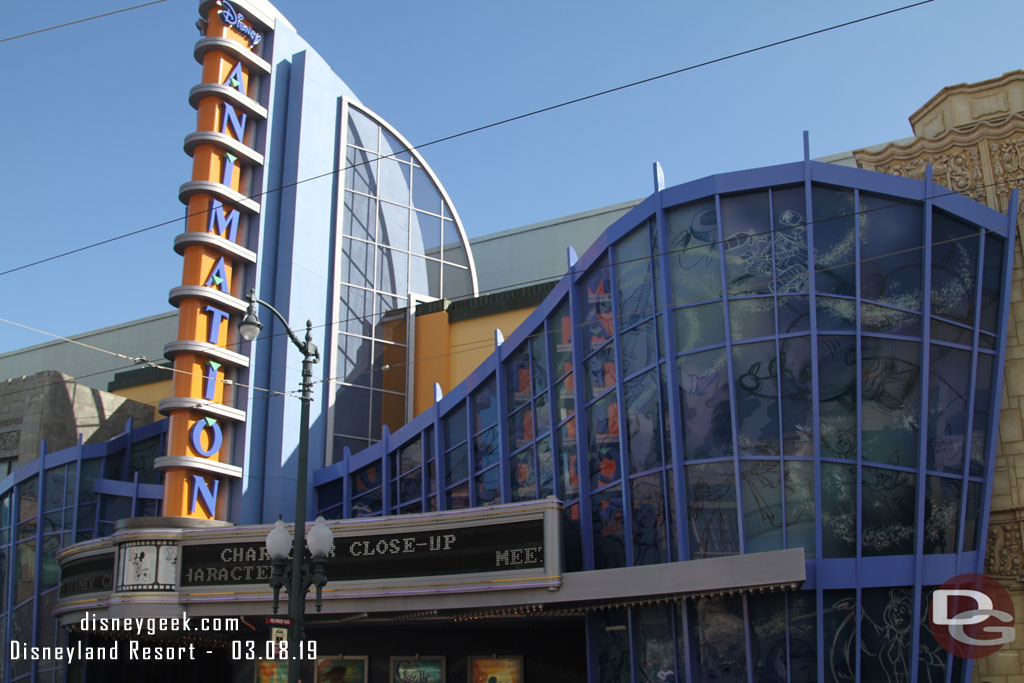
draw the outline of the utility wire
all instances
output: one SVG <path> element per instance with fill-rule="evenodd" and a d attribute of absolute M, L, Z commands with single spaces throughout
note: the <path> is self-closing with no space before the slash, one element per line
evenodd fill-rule
<path fill-rule="evenodd" d="M 410 150 L 418 150 L 437 144 L 589 100 L 651 82 L 803 39 L 928 4 L 936 0 L 922 0 L 914 3 L 758 46 L 607 89 L 479 126 L 414 146 Z M 194 213 L 161 222 L 12 268 L 0 272 L 0 277 L 129 237 L 146 232 L 196 216 L 208 214 L 208 208 Z M 392 158 L 409 150 L 401 151 L 312 176 L 247 196 L 248 199 L 256 200 L 266 195 L 339 173 L 381 159 Z"/>
<path fill-rule="evenodd" d="M 11 41 L 22 38 L 77 24 L 126 12 L 141 8 L 166 2 L 168 0 L 154 0 L 154 1 L 120 9 L 109 12 L 88 17 L 16 35 L 3 38 L 0 38 L 0 43 Z"/>

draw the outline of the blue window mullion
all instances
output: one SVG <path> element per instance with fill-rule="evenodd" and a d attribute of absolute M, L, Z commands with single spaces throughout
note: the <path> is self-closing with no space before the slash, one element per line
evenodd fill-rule
<path fill-rule="evenodd" d="M 731 432 L 736 504 L 736 516 L 738 535 L 737 541 L 740 555 L 745 552 L 745 528 L 743 516 L 742 487 L 739 453 L 737 402 L 735 389 L 733 359 L 733 343 L 731 335 L 730 304 L 726 271 L 726 260 L 721 203 L 721 195 L 716 193 L 715 202 L 719 264 L 722 297 L 726 363 L 730 405 L 730 426 Z"/>
<path fill-rule="evenodd" d="M 674 533 L 678 560 L 690 560 L 688 532 L 685 522 L 685 477 L 682 453 L 682 422 L 678 386 L 678 375 L 674 318 L 670 281 L 671 265 L 669 257 L 669 246 L 667 222 L 663 205 L 663 195 L 659 191 L 656 218 L 659 252 L 653 256 L 658 259 L 658 269 L 659 281 L 654 284 L 660 288 L 662 303 L 666 309 L 656 312 L 655 322 L 657 335 L 657 314 L 661 315 L 663 323 L 664 353 L 659 356 L 659 364 L 664 361 L 666 373 L 670 424 L 665 427 L 669 428 L 671 453 L 665 454 L 673 466 L 673 499 L 668 503 L 675 508 L 673 518 L 675 525 Z"/>
<path fill-rule="evenodd" d="M 510 482 L 511 470 L 509 460 L 510 455 L 508 445 L 508 430 L 507 369 L 504 362 L 508 355 L 502 344 L 496 348 L 495 355 L 496 359 L 495 374 L 496 399 L 497 407 L 497 426 L 499 438 L 499 456 L 498 460 L 500 495 L 502 504 L 511 502 L 511 486 Z"/>
<path fill-rule="evenodd" d="M 435 401 L 432 408 L 433 427 L 432 434 L 433 443 L 432 446 L 432 453 L 434 457 L 434 472 L 436 484 L 437 510 L 442 511 L 447 510 L 446 483 L 443 477 L 444 469 L 442 461 L 445 456 L 443 449 L 442 429 L 439 403 Z"/>
<path fill-rule="evenodd" d="M 36 515 L 36 539 L 35 562 L 33 581 L 33 595 L 31 599 L 32 605 L 31 611 L 32 615 L 31 645 L 40 645 L 40 623 L 42 615 L 39 614 L 40 604 L 43 549 L 43 531 L 44 527 L 43 518 L 45 506 L 46 452 L 46 441 L 40 443 L 39 468 L 36 485 L 37 504 Z M 39 660 L 33 657 L 30 669 L 31 673 L 30 680 L 36 680 L 39 672 Z M 51 620 L 54 615 L 50 615 Z"/>
<path fill-rule="evenodd" d="M 815 533 L 816 559 L 814 566 L 817 612 L 820 620 L 823 610 L 822 525 L 822 512 L 821 459 L 819 442 L 820 430 L 816 298 L 815 256 L 810 153 L 808 131 L 803 131 L 804 163 L 805 221 L 807 242 L 808 296 L 810 320 L 810 340 L 812 391 L 812 421 L 815 432 L 813 439 L 815 504 Z M 825 680 L 824 655 L 824 637 L 823 628 L 818 627 L 817 632 L 817 658 L 818 680 Z M 857 534 L 860 535 L 860 521 L 858 513 L 857 526 Z M 857 506 L 859 511 L 859 500 Z"/>
<path fill-rule="evenodd" d="M 577 456 L 577 466 L 579 489 L 581 551 L 583 556 L 583 570 L 594 569 L 593 523 L 590 497 L 589 430 L 583 386 L 584 381 L 582 340 L 583 332 L 579 287 L 585 273 L 577 273 L 575 264 L 571 264 L 568 273 L 570 281 L 568 293 L 571 327 L 571 339 L 576 428 Z"/>
<path fill-rule="evenodd" d="M 620 496 L 622 502 L 625 556 L 625 566 L 633 566 L 634 559 L 632 525 L 631 521 L 630 468 L 628 464 L 629 453 L 628 446 L 628 417 L 625 404 L 620 326 L 621 328 L 619 297 L 618 299 L 617 247 L 612 247 L 609 262 L 609 285 L 612 302 L 612 318 L 613 328 L 611 341 L 615 359 L 618 420 L 619 460 L 621 489 Z"/>
<path fill-rule="evenodd" d="M 915 560 L 914 573 L 911 645 L 911 680 L 917 680 L 919 659 L 918 650 L 920 637 L 921 587 L 923 567 L 924 513 L 927 472 L 928 415 L 930 378 L 930 343 L 932 242 L 932 218 L 933 202 L 932 167 L 929 163 L 925 168 L 922 209 L 924 213 L 924 225 L 922 264 L 923 277 L 921 367 L 920 377 L 921 387 L 920 405 L 918 469 L 916 487 L 915 520 Z"/>
<path fill-rule="evenodd" d="M 397 505 L 391 500 L 392 480 L 394 473 L 392 471 L 390 454 L 388 453 L 390 437 L 390 431 L 388 425 L 382 425 L 380 446 L 382 454 L 381 459 L 380 480 L 383 488 L 381 500 L 382 502 L 382 515 L 386 516 L 392 514 L 397 514 Z"/>

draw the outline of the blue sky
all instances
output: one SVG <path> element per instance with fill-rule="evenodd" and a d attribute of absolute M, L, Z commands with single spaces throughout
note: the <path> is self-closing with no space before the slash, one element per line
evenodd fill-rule
<path fill-rule="evenodd" d="M 1024 3 L 998 0 L 970 3 L 938 0 L 928 5 L 672 77 L 424 149 L 424 153 L 454 201 L 471 237 L 644 196 L 652 190 L 651 162 L 661 161 L 670 186 L 715 173 L 799 160 L 802 130 L 810 130 L 813 157 L 910 136 L 907 117 L 945 85 L 982 80 L 1021 67 L 1018 28 L 1024 24 Z M 275 5 L 364 101 L 416 144 L 645 77 L 907 4 L 896 2 L 644 2 L 522 0 L 518 2 L 278 0 Z M 170 0 L 160 4 L 0 44 L 0 129 L 4 138 L 0 167 L 0 271 L 150 225 L 183 217 L 176 190 L 192 169 L 181 142 L 196 125 L 186 94 L 200 80 L 200 67 L 192 57 L 198 1 Z M 131 238 L 0 277 L 0 317 L 63 336 L 171 310 L 166 292 L 181 282 L 181 260 L 170 247 L 181 221 Z M 0 26 L 1 38 L 121 8 L 132 0 L 51 0 L 45 3 L 9 3 Z M 0 353 L 51 338 L 0 322 Z"/>

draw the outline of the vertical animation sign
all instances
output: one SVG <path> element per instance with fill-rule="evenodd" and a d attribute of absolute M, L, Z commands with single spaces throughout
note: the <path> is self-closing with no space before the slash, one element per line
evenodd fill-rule
<path fill-rule="evenodd" d="M 231 464 L 232 433 L 245 421 L 245 412 L 235 406 L 235 378 L 248 367 L 248 358 L 237 352 L 235 324 L 247 304 L 241 299 L 246 265 L 255 263 L 256 255 L 246 245 L 255 244 L 260 204 L 249 197 L 264 157 L 255 149 L 256 126 L 268 116 L 265 106 L 259 102 L 260 80 L 270 75 L 270 65 L 260 57 L 265 29 L 248 16 L 244 2 L 221 1 L 200 3 L 202 16 L 197 23 L 202 36 L 195 46 L 195 55 L 202 65 L 202 82 L 190 92 L 190 102 L 197 110 L 197 129 L 185 139 L 185 149 L 193 158 L 192 178 L 179 190 L 179 197 L 187 206 L 185 233 L 175 238 L 175 249 L 184 257 L 182 285 L 171 290 L 169 300 L 179 308 L 178 337 L 164 351 L 174 364 L 172 398 L 161 401 L 160 410 L 170 417 L 168 453 L 155 464 L 166 471 L 163 515 L 223 520 L 227 513 L 227 480 L 241 477 L 241 468 Z"/>

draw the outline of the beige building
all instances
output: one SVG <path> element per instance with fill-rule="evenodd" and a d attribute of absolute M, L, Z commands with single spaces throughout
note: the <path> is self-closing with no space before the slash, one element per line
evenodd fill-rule
<path fill-rule="evenodd" d="M 945 87 L 909 117 L 915 137 L 854 151 L 850 160 L 862 168 L 919 179 L 924 178 L 926 165 L 932 165 L 934 182 L 1006 213 L 1013 188 L 1024 188 L 1024 70 L 1017 70 L 982 82 Z M 1024 211 L 1018 206 L 1018 222 L 1000 425 L 988 538 L 986 572 L 1011 590 L 1016 610 L 1017 639 L 992 656 L 977 661 L 974 680 L 990 683 L 1024 683 L 1024 492 L 1024 415 L 1021 410 L 1024 387 L 1024 276 L 1020 232 Z"/>

